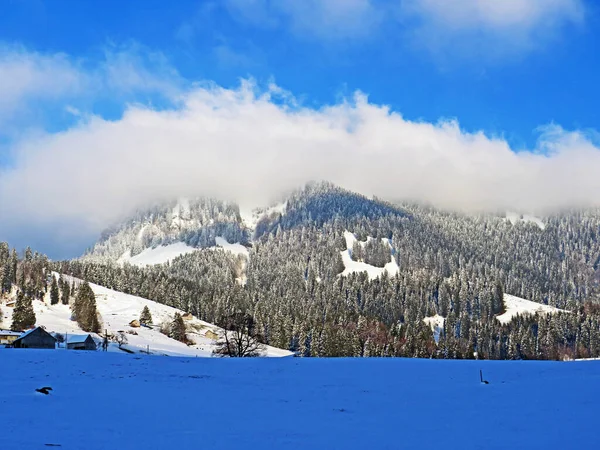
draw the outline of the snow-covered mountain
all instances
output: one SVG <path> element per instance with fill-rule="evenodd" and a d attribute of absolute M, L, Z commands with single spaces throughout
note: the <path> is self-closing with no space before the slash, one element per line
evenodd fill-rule
<path fill-rule="evenodd" d="M 522 358 L 551 359 L 598 356 L 599 345 L 579 346 L 581 336 L 595 335 L 589 342 L 599 340 L 600 303 L 600 210 L 573 211 L 541 217 L 499 213 L 471 213 L 441 210 L 433 206 L 407 202 L 395 204 L 349 191 L 327 183 L 312 183 L 270 206 L 242 211 L 237 205 L 208 199 L 180 200 L 141 212 L 106 233 L 89 253 L 80 259 L 52 264 L 54 270 L 187 311 L 206 321 L 227 327 L 228 317 L 245 310 L 254 321 L 262 342 L 306 356 L 416 356 L 473 357 L 475 341 L 480 357 L 497 359 Z M 539 346 L 537 328 L 551 338 Z M 18 281 L 9 263 L 5 271 Z"/>
<path fill-rule="evenodd" d="M 162 264 L 201 248 L 223 248 L 237 255 L 242 254 L 247 255 L 253 239 L 258 238 L 278 228 L 286 229 L 313 224 L 320 225 L 335 218 L 346 220 L 359 217 L 377 219 L 389 214 L 402 215 L 407 213 L 390 205 L 340 188 L 328 183 L 312 183 L 292 193 L 287 199 L 270 206 L 254 208 L 241 214 L 239 205 L 206 198 L 183 198 L 138 211 L 129 219 L 103 232 L 98 242 L 82 256 L 82 260 L 101 261 L 112 261 L 140 266 Z"/>

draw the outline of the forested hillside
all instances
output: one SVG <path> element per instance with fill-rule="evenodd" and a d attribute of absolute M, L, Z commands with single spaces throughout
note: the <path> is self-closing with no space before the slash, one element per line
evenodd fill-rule
<path fill-rule="evenodd" d="M 113 261 L 125 256 L 129 257 L 137 255 L 145 249 L 169 244 L 175 242 L 183 242 L 193 247 L 203 248 L 215 245 L 215 238 L 219 236 L 234 242 L 247 242 L 248 236 L 241 224 L 241 219 L 238 206 L 211 199 L 197 198 L 195 199 L 181 199 L 156 205 L 150 208 L 138 211 L 129 219 L 105 231 L 95 245 L 84 255 L 84 259 L 95 261 Z"/>
<path fill-rule="evenodd" d="M 235 312 L 247 312 L 253 317 L 257 334 L 263 342 L 282 348 L 288 348 L 303 356 L 408 356 L 454 358 L 487 358 L 494 359 L 588 357 L 600 356 L 599 266 L 600 262 L 600 210 L 571 211 L 533 221 L 509 220 L 502 214 L 465 215 L 412 204 L 395 205 L 348 192 L 327 184 L 313 184 L 287 198 L 285 209 L 262 218 L 257 224 L 248 258 L 212 248 L 202 249 L 176 258 L 171 263 L 143 268 L 114 262 L 131 242 L 114 236 L 136 236 L 150 217 L 168 217 L 164 211 L 158 215 L 143 215 L 109 236 L 105 236 L 93 253 L 104 254 L 107 258 L 89 258 L 53 264 L 56 270 L 192 312 L 200 318 L 223 326 Z M 236 206 L 216 211 L 228 220 L 208 220 L 199 228 L 190 228 L 181 234 L 160 234 L 155 243 L 167 243 L 182 236 L 224 236 L 223 230 L 215 231 L 215 224 L 227 223 L 228 242 L 245 242 L 252 234 L 239 219 Z M 519 317 L 503 325 L 496 317 L 504 312 L 504 293 L 563 309 L 568 312 Z M 437 343 L 431 327 L 423 320 L 437 315 L 445 318 Z M 199 244 L 194 247 L 211 246 L 211 237 Z M 348 248 L 347 236 L 354 237 L 352 248 Z M 382 269 L 393 266 L 394 274 Z"/>

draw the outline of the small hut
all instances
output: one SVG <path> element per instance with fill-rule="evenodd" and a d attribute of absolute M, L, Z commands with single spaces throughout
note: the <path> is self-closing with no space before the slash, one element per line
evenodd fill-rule
<path fill-rule="evenodd" d="M 219 337 L 219 335 L 210 329 L 205 332 L 205 337 L 206 337 L 213 340 L 217 340 Z"/>
<path fill-rule="evenodd" d="M 190 321 L 193 319 L 193 315 L 190 313 L 186 313 L 182 315 L 183 320 Z"/>
<path fill-rule="evenodd" d="M 57 339 L 54 337 L 41 327 L 36 327 L 22 334 L 19 338 L 14 341 L 13 346 L 16 348 L 49 349 L 55 349 Z"/>
<path fill-rule="evenodd" d="M 5 345 L 9 345 L 13 344 L 14 341 L 19 338 L 19 337 L 22 333 L 9 330 L 0 330 L 0 345 L 4 344 Z"/>
<path fill-rule="evenodd" d="M 91 334 L 86 335 L 67 335 L 66 345 L 67 349 L 72 350 L 97 350 L 97 345 Z"/>

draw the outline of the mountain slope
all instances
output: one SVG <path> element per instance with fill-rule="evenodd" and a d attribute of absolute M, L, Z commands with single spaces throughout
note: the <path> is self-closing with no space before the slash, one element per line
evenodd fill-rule
<path fill-rule="evenodd" d="M 122 347 L 137 353 L 144 352 L 149 349 L 151 354 L 178 356 L 187 356 L 210 357 L 215 345 L 215 337 L 223 331 L 216 326 L 193 317 L 186 321 L 187 337 L 195 345 L 188 345 L 170 338 L 160 332 L 161 325 L 171 322 L 175 313 L 185 314 L 181 310 L 139 297 L 126 294 L 102 287 L 94 284 L 90 285 L 96 297 L 97 310 L 102 319 L 103 329 L 108 331 L 109 335 L 113 335 L 118 331 L 125 331 L 128 343 Z M 71 310 L 69 306 L 60 304 L 51 305 L 47 296 L 44 301 L 34 300 L 33 304 L 36 315 L 36 325 L 45 327 L 47 331 L 63 334 L 85 334 L 75 321 L 71 320 Z M 151 327 L 132 327 L 128 325 L 131 321 L 139 319 L 141 311 L 146 305 L 149 309 L 154 323 Z M 290 352 L 267 346 L 266 356 L 288 356 Z M 3 307 L 4 319 L 3 323 L 10 324 L 11 320 L 12 308 Z M 80 281 L 67 276 L 62 276 L 70 283 L 74 281 L 77 285 Z"/>

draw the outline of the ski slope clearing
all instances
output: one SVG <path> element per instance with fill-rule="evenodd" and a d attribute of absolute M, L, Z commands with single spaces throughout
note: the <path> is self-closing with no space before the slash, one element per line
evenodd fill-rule
<path fill-rule="evenodd" d="M 175 313 L 178 312 L 183 315 L 183 311 L 142 298 L 122 293 L 90 283 L 96 297 L 97 309 L 101 316 L 104 330 L 108 330 L 109 334 L 114 334 L 118 331 L 125 331 L 128 342 L 122 347 L 134 353 L 145 352 L 149 350 L 151 354 L 174 356 L 212 357 L 216 337 L 223 331 L 219 327 L 192 317 L 186 320 L 187 336 L 195 345 L 187 345 L 160 333 L 161 324 L 171 322 Z M 71 317 L 70 307 L 62 304 L 51 305 L 48 297 L 45 302 L 34 300 L 33 304 L 36 317 L 36 325 L 45 327 L 47 331 L 65 334 L 86 334 Z M 148 307 L 152 316 L 154 325 L 150 327 L 130 327 L 131 322 L 138 319 L 144 306 Z M 289 351 L 267 346 L 265 356 L 285 356 L 292 355 Z M 3 307 L 5 318 L 3 323 L 10 327 L 12 308 Z M 116 346 L 111 346 L 111 350 L 122 352 Z M 71 282 L 71 277 L 63 276 L 67 281 Z"/>
<path fill-rule="evenodd" d="M 241 255 L 245 256 L 247 259 L 249 256 L 249 251 L 247 247 L 239 243 L 230 244 L 227 240 L 222 237 L 216 237 L 215 240 L 217 247 L 229 252 L 236 256 Z"/>
<path fill-rule="evenodd" d="M 514 225 L 520 222 L 529 223 L 533 223 L 537 225 L 541 230 L 545 230 L 546 225 L 544 223 L 540 218 L 530 215 L 523 215 L 513 212 L 506 212 L 506 220 L 510 221 Z"/>
<path fill-rule="evenodd" d="M 153 248 L 147 248 L 135 256 L 131 256 L 131 250 L 128 250 L 116 261 L 121 264 L 127 263 L 135 266 L 142 267 L 151 265 L 164 264 L 171 261 L 179 256 L 191 253 L 198 250 L 190 246 L 183 242 L 177 242 L 164 246 L 160 246 Z M 231 253 L 236 256 L 238 255 L 249 256 L 249 251 L 247 247 L 239 243 L 230 244 L 227 240 L 222 237 L 215 237 L 216 245 L 213 249 L 221 248 Z"/>
<path fill-rule="evenodd" d="M 144 267 L 149 265 L 164 264 L 174 259 L 179 256 L 187 254 L 196 251 L 196 249 L 182 242 L 178 242 L 164 246 L 160 246 L 153 248 L 147 248 L 135 256 L 131 256 L 131 250 L 128 250 L 116 261 L 121 264 L 126 263 L 140 267 Z"/>
<path fill-rule="evenodd" d="M 424 318 L 422 321 L 429 325 L 433 333 L 435 342 L 439 342 L 440 335 L 444 329 L 445 318 L 437 314 L 436 315 L 429 317 Z"/>
<path fill-rule="evenodd" d="M 268 207 L 263 207 L 253 208 L 246 206 L 240 208 L 240 215 L 244 224 L 248 229 L 255 230 L 258 223 L 262 218 L 271 217 L 274 215 L 280 215 L 285 213 L 287 205 L 287 202 L 281 202 Z"/>
<path fill-rule="evenodd" d="M 532 315 L 536 313 L 545 314 L 550 314 L 560 312 L 564 312 L 566 311 L 551 306 L 545 305 L 507 294 L 504 294 L 503 298 L 506 312 L 496 317 L 502 324 L 507 324 L 515 317 L 518 315 Z"/>
<path fill-rule="evenodd" d="M 386 271 L 391 276 L 398 274 L 399 268 L 393 256 L 393 250 L 388 239 L 382 239 L 382 241 L 390 246 L 390 262 L 386 264 L 383 268 L 378 267 L 362 262 L 352 260 L 352 250 L 354 245 L 357 240 L 354 234 L 347 231 L 343 233 L 346 241 L 347 249 L 341 252 L 342 259 L 345 269 L 340 276 L 347 276 L 353 273 L 367 272 L 369 279 L 373 280 L 379 277 Z M 364 246 L 366 242 L 357 241 Z"/>
<path fill-rule="evenodd" d="M 600 434 L 596 422 L 596 395 L 600 381 L 600 362 L 506 362 L 388 359 L 224 359 L 172 358 L 104 353 L 7 349 L 0 351 L 3 373 L 0 383 L 0 421 L 3 425 L 0 440 L 1 449 L 39 450 L 54 444 L 65 450 L 150 449 L 308 448 L 313 449 L 429 449 L 440 445 L 449 449 L 596 448 Z M 53 387 L 49 396 L 36 393 L 34 389 L 46 386 Z M 479 369 L 490 384 L 480 384 Z M 446 411 L 441 420 L 431 418 L 442 411 Z"/>

